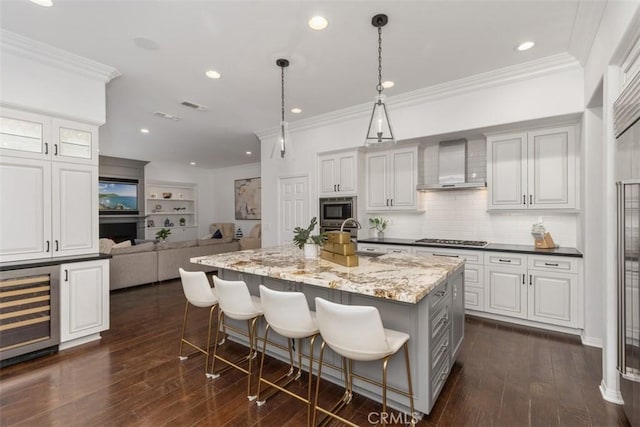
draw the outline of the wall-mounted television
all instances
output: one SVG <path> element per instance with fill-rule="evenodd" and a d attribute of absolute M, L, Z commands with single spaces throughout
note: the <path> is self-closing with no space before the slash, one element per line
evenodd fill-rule
<path fill-rule="evenodd" d="M 138 180 L 131 179 L 113 178 L 99 177 L 99 211 L 100 215 L 135 215 L 139 214 L 138 203 Z"/>

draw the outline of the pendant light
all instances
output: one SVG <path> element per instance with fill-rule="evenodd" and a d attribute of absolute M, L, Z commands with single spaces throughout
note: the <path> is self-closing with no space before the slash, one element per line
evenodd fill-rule
<path fill-rule="evenodd" d="M 382 27 L 386 25 L 388 21 L 387 15 L 379 14 L 373 17 L 371 22 L 373 26 L 378 28 L 378 84 L 376 87 L 378 94 L 376 96 L 365 142 L 365 146 L 373 146 L 385 143 L 395 144 L 395 140 L 385 103 L 385 97 L 382 93 L 384 88 L 382 84 Z"/>
<path fill-rule="evenodd" d="M 283 158 L 285 157 L 286 150 L 290 144 L 290 140 L 288 128 L 288 124 L 285 120 L 285 107 L 284 84 L 284 69 L 289 66 L 289 60 L 280 58 L 276 60 L 276 65 L 281 68 L 281 118 L 277 142 L 280 152 L 280 157 Z"/>

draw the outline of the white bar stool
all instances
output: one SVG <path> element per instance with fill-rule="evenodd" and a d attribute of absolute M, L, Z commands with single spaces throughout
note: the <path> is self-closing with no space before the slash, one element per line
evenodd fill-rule
<path fill-rule="evenodd" d="M 263 314 L 259 297 L 251 296 L 245 281 L 227 281 L 214 276 L 214 284 L 219 303 L 218 327 L 214 346 L 213 358 L 210 373 L 206 373 L 208 378 L 218 378 L 221 373 L 232 367 L 246 374 L 248 378 L 247 395 L 249 400 L 255 400 L 256 396 L 251 394 L 251 384 L 252 362 L 257 355 L 256 349 L 257 345 L 256 328 L 257 319 Z M 224 344 L 224 336 L 221 342 L 219 337 L 220 327 L 226 336 L 226 328 L 249 338 L 249 354 L 232 361 L 217 354 L 218 345 Z M 225 317 L 236 320 L 247 320 L 247 332 L 225 325 Z M 215 364 L 216 358 L 227 365 L 216 373 Z M 238 364 L 248 360 L 248 369 L 243 368 Z"/>
<path fill-rule="evenodd" d="M 315 314 L 310 311 L 304 294 L 299 292 L 288 292 L 274 291 L 260 284 L 259 289 L 264 314 L 267 324 L 265 331 L 259 376 L 257 406 L 263 405 L 269 397 L 279 390 L 284 392 L 307 404 L 307 425 L 311 420 L 311 407 L 313 368 L 313 351 L 315 340 L 319 332 L 314 320 Z M 263 377 L 263 371 L 268 335 L 270 328 L 287 339 L 290 362 L 290 370 L 275 380 L 268 380 Z M 301 340 L 309 337 L 309 357 L 309 373 L 307 398 L 303 397 L 286 389 L 287 385 L 301 376 L 302 368 L 302 353 Z M 292 351 L 292 341 L 298 339 L 298 373 L 293 375 L 295 369 Z M 274 388 L 271 393 L 263 396 L 262 382 Z"/>
<path fill-rule="evenodd" d="M 351 401 L 352 395 L 353 377 L 357 378 L 382 387 L 382 410 L 385 414 L 387 409 L 386 402 L 387 389 L 409 397 L 410 416 L 413 424 L 414 407 L 408 346 L 409 334 L 384 328 L 378 310 L 374 307 L 336 304 L 320 298 L 315 298 L 316 308 L 316 322 L 323 340 L 320 352 L 318 374 L 312 423 L 315 425 L 318 410 L 351 426 L 356 425 L 337 415 L 338 411 Z M 335 404 L 329 411 L 318 406 L 318 396 L 325 344 L 343 358 L 343 366 L 345 366 L 346 389 L 342 399 Z M 389 359 L 399 351 L 404 346 L 408 390 L 404 391 L 388 386 L 387 381 L 387 367 Z M 367 361 L 382 360 L 382 383 L 354 374 L 352 368 L 352 363 L 354 361 Z"/>
<path fill-rule="evenodd" d="M 183 356 L 183 344 L 187 344 L 197 350 L 197 351 L 206 355 L 205 368 L 205 373 L 207 372 L 210 350 L 211 332 L 214 312 L 218 306 L 218 300 L 206 277 L 205 273 L 200 271 L 194 272 L 186 271 L 180 267 L 179 269 L 182 285 L 186 300 L 182 330 L 180 345 L 179 360 L 186 360 L 190 355 Z M 189 305 L 197 307 L 210 307 L 209 320 L 209 324 L 207 336 L 207 344 L 206 349 L 202 348 L 187 340 L 184 337 L 187 322 L 187 318 Z"/>

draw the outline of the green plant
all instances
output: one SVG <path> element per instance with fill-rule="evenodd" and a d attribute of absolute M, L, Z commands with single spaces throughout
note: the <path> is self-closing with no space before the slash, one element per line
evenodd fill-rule
<path fill-rule="evenodd" d="M 166 239 L 171 233 L 171 230 L 167 228 L 163 228 L 158 231 L 157 230 L 156 237 L 157 239 L 162 240 Z"/>
<path fill-rule="evenodd" d="M 389 220 L 381 217 L 373 217 L 369 219 L 370 230 L 371 229 L 375 228 L 378 232 L 384 232 L 387 227 L 389 223 Z"/>
<path fill-rule="evenodd" d="M 326 238 L 326 234 L 322 233 L 317 235 L 311 235 L 311 233 L 317 224 L 317 217 L 312 217 L 310 224 L 307 228 L 296 227 L 294 230 L 294 234 L 293 241 L 295 245 L 302 249 L 305 243 L 310 243 L 318 245 L 322 245 Z"/>

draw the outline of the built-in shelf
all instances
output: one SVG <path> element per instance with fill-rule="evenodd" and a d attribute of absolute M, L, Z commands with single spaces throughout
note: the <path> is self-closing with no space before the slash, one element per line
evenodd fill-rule
<path fill-rule="evenodd" d="M 197 216 L 197 185 L 192 183 L 158 182 L 147 182 L 145 190 L 146 211 L 147 215 L 146 224 L 146 239 L 155 239 L 155 233 L 162 228 L 168 228 L 173 231 L 168 240 L 182 241 L 196 239 L 198 227 Z M 166 217 L 173 225 L 168 227 L 163 224 Z M 162 193 L 171 193 L 171 198 L 163 198 Z M 179 219 L 185 218 L 186 225 L 179 225 Z M 184 208 L 184 210 L 174 210 L 174 208 Z"/>
<path fill-rule="evenodd" d="M 194 212 L 186 211 L 167 211 L 165 212 L 152 212 L 147 214 L 148 216 L 151 215 L 160 215 L 158 216 L 167 215 L 194 215 Z"/>

